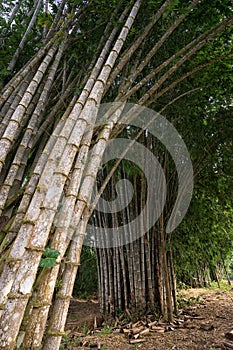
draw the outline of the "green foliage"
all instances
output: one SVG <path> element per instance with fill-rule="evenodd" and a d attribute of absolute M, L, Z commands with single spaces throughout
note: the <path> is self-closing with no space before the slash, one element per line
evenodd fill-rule
<path fill-rule="evenodd" d="M 86 322 L 85 322 L 82 328 L 81 332 L 85 335 L 87 335 L 88 331 L 88 328 Z"/>
<path fill-rule="evenodd" d="M 220 280 L 220 288 L 217 282 L 212 282 L 210 286 L 208 286 L 209 291 L 210 290 L 219 291 L 217 292 L 222 291 L 228 291 L 232 289 L 232 285 L 231 287 L 226 280 L 222 280 L 221 282 Z"/>
<path fill-rule="evenodd" d="M 12 13 L 15 6 L 16 1 L 3 1 L 0 10 L 1 15 L 0 24 L 0 79 L 4 79 L 3 81 L 7 80 L 11 77 L 10 73 L 5 71 L 5 70 L 18 47 L 20 42 L 25 34 L 26 30 L 31 18 L 34 2 L 30 1 L 22 0 L 19 7 L 15 14 L 15 18 L 11 18 Z M 34 26 L 28 36 L 24 52 L 21 54 L 16 66 L 16 70 L 28 61 L 32 56 L 38 49 L 42 44 L 41 40 L 43 28 L 39 26 Z"/>
<path fill-rule="evenodd" d="M 50 26 L 52 23 L 53 18 L 50 14 L 44 13 L 40 13 L 42 14 L 39 14 L 37 22 L 39 26 L 44 27 L 42 28 Z"/>
<path fill-rule="evenodd" d="M 95 297 L 98 287 L 97 265 L 96 256 L 94 249 L 86 246 L 84 246 L 82 250 L 81 257 L 81 264 L 78 271 L 74 287 L 73 294 L 75 297 L 86 298 Z"/>
<path fill-rule="evenodd" d="M 229 260 L 229 276 L 232 281 L 233 279 L 233 253 L 231 257 Z"/>
<path fill-rule="evenodd" d="M 56 249 L 52 248 L 46 247 L 44 251 L 41 259 L 39 265 L 39 267 L 43 268 L 47 268 L 54 267 L 56 265 L 56 261 L 57 257 L 61 254 Z"/>
<path fill-rule="evenodd" d="M 195 186 L 191 206 L 183 221 L 172 237 L 171 247 L 174 254 L 176 271 L 178 280 L 189 285 L 207 284 L 223 269 L 223 264 L 228 268 L 232 256 L 233 242 L 233 230 L 232 226 L 233 216 L 232 199 L 233 195 L 232 166 L 232 134 L 233 130 L 232 115 L 232 107 L 223 106 L 222 99 L 216 100 L 203 91 L 193 95 L 193 102 L 189 98 L 185 107 L 185 100 L 178 102 L 170 113 L 177 114 L 179 119 L 175 120 L 174 124 L 182 135 L 190 152 L 195 170 Z M 229 91 L 224 89 L 226 98 Z"/>
<path fill-rule="evenodd" d="M 109 348 L 105 345 L 102 345 L 101 348 L 101 350 L 107 350 Z"/>
<path fill-rule="evenodd" d="M 177 300 L 178 308 L 180 309 L 184 307 L 191 306 L 200 302 L 200 298 L 199 296 L 195 297 L 192 297 L 186 298 L 181 294 L 177 296 Z"/>
<path fill-rule="evenodd" d="M 205 189 L 199 188 L 194 193 L 193 200 L 188 214 L 174 236 L 172 246 L 174 253 L 178 280 L 187 283 L 197 277 L 201 276 L 208 279 L 209 272 L 217 272 L 216 268 L 221 267 L 223 263 L 227 263 L 231 256 L 233 247 L 233 231 L 232 227 L 233 213 L 232 207 L 226 197 L 224 201 L 220 198 L 224 192 L 216 193 L 216 186 L 214 194 L 210 192 L 210 187 Z"/>
<path fill-rule="evenodd" d="M 101 334 L 111 334 L 113 329 L 112 327 L 105 322 L 104 321 L 104 326 L 101 330 Z"/>

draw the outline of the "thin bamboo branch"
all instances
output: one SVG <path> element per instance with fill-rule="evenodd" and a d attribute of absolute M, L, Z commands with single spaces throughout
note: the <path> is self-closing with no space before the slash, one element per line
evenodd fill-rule
<path fill-rule="evenodd" d="M 34 70 L 36 66 L 51 47 L 55 39 L 56 38 L 53 38 L 35 54 L 33 58 L 29 60 L 25 66 L 21 68 L 19 72 L 14 75 L 14 76 L 3 89 L 1 94 L 0 97 L 0 109 L 2 106 L 12 93 L 13 92 L 14 92 L 17 87 L 25 78 L 28 74 L 29 73 Z"/>
<path fill-rule="evenodd" d="M 186 73 L 179 78 L 163 89 L 156 94 L 153 98 L 148 101 L 147 100 L 147 105 L 149 105 L 163 95 L 173 88 L 188 77 L 191 76 L 196 73 L 212 64 L 217 62 L 221 60 L 226 57 L 227 57 L 233 53 L 233 51 L 231 51 L 231 52 L 224 55 L 216 58 L 207 62 L 206 63 L 196 67 L 190 71 Z"/>
<path fill-rule="evenodd" d="M 171 62 L 175 60 L 180 56 L 193 47 L 199 42 L 200 42 L 205 39 L 208 35 L 212 33 L 215 28 L 212 28 L 206 32 L 202 34 L 197 38 L 193 40 L 182 48 L 181 49 L 166 60 L 143 78 L 125 94 L 124 98 L 128 98 L 131 96 L 142 87 L 149 82 L 149 80 L 155 76 L 157 74 L 168 66 Z"/>
<path fill-rule="evenodd" d="M 175 64 L 165 73 L 159 79 L 140 99 L 138 103 L 140 104 L 144 104 L 152 94 L 154 94 L 165 81 L 180 67 L 191 57 L 199 50 L 208 42 L 229 25 L 233 22 L 233 17 L 232 17 L 220 22 L 222 23 L 214 28 L 214 29 L 205 39 L 198 43 L 189 51 Z"/>
<path fill-rule="evenodd" d="M 7 68 L 9 71 L 13 71 L 14 68 L 18 60 L 20 53 L 23 49 L 26 43 L 27 38 L 36 22 L 36 19 L 39 12 L 42 4 L 42 0 L 38 0 L 37 3 L 37 5 L 34 12 L 30 22 L 26 30 L 16 51 L 15 52 L 13 57 Z"/>
<path fill-rule="evenodd" d="M 2 30 L 2 35 L 6 36 L 11 26 L 11 25 L 15 18 L 17 14 L 20 7 L 20 1 L 18 0 L 15 4 L 11 14 L 7 22 L 7 27 L 6 29 L 5 27 L 4 34 Z"/>
<path fill-rule="evenodd" d="M 136 72 L 131 76 L 129 76 L 128 81 L 129 86 L 130 86 L 146 65 L 151 61 L 152 57 L 156 54 L 158 50 L 165 42 L 168 38 L 174 31 L 184 20 L 188 15 L 189 14 L 191 9 L 192 9 L 199 4 L 199 0 L 193 0 L 189 7 L 188 6 L 189 11 L 179 16 L 167 31 L 155 45 L 143 60 L 137 68 Z"/>

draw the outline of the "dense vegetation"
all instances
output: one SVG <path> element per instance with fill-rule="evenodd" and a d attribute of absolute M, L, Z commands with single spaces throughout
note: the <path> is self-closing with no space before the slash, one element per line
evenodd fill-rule
<path fill-rule="evenodd" d="M 128 314 L 135 309 L 142 313 L 150 309 L 171 320 L 176 309 L 176 282 L 195 286 L 208 284 L 228 275 L 232 264 L 233 233 L 232 182 L 232 97 L 230 89 L 232 82 L 232 3 L 226 0 L 202 1 L 156 0 L 150 1 L 106 0 L 28 0 L 16 1 L 1 1 L 0 8 L 0 73 L 2 93 L 0 99 L 0 230 L 0 289 L 0 348 L 5 349 L 19 349 L 59 349 L 82 250 L 81 267 L 74 291 L 84 294 L 86 289 L 93 293 L 98 279 L 98 287 L 101 310 L 114 315 L 126 310 Z M 128 160 L 121 160 L 108 182 L 102 196 L 110 203 L 116 198 L 117 182 L 123 178 L 130 180 L 135 193 L 127 209 L 106 214 L 92 208 L 94 183 L 100 189 L 105 179 L 115 167 L 115 160 L 104 165 L 100 163 L 109 140 L 120 137 L 130 140 L 135 139 L 157 157 L 165 176 L 167 187 L 166 205 L 158 221 L 147 232 L 143 231 L 143 220 L 137 225 L 138 239 L 125 245 L 82 249 L 88 222 L 105 228 L 119 226 L 129 221 L 142 211 L 146 203 L 148 186 L 144 172 Z M 148 107 L 166 117 L 177 130 L 186 144 L 194 168 L 194 189 L 191 205 L 182 223 L 172 232 L 166 232 L 166 227 L 177 199 L 179 180 L 175 162 L 166 147 L 146 129 L 141 131 L 135 126 L 122 127 L 125 118 L 121 114 L 126 102 Z M 95 121 L 102 102 L 121 102 L 118 111 L 110 115 L 103 125 L 95 127 Z M 128 199 L 127 189 L 123 186 L 122 199 Z M 151 168 L 146 159 L 143 170 Z M 12 314 L 16 322 L 12 329 Z"/>

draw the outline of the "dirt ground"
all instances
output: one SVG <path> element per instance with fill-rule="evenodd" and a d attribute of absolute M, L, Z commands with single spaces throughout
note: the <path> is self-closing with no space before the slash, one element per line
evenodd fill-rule
<path fill-rule="evenodd" d="M 233 288 L 229 291 L 221 291 L 201 289 L 183 290 L 178 299 L 185 304 L 175 319 L 173 324 L 166 324 L 161 321 L 156 324 L 155 331 L 151 330 L 149 334 L 145 336 L 139 336 L 138 340 L 143 338 L 144 342 L 132 344 L 129 343 L 130 339 L 128 334 L 121 333 L 124 327 L 109 327 L 104 324 L 104 320 L 99 311 L 98 303 L 94 300 L 90 301 L 80 300 L 75 299 L 72 301 L 66 327 L 67 337 L 63 343 L 63 349 L 75 350 L 93 348 L 105 350 L 111 349 L 120 350 L 134 349 L 149 350 L 155 349 L 162 350 L 196 350 L 233 349 L 233 334 L 231 339 L 225 335 L 233 330 Z M 96 328 L 94 331 L 94 323 L 96 323 Z M 147 324 L 144 328 L 148 327 Z"/>

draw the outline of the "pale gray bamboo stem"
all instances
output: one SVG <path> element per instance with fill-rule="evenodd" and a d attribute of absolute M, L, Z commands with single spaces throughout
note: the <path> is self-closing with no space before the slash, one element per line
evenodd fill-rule
<path fill-rule="evenodd" d="M 42 0 L 38 0 L 37 3 L 37 5 L 34 12 L 30 22 L 27 28 L 15 53 L 10 63 L 9 64 L 7 69 L 11 72 L 14 68 L 18 60 L 20 53 L 23 49 L 26 43 L 27 39 L 27 38 L 36 22 L 37 16 L 40 10 L 42 4 Z"/>
<path fill-rule="evenodd" d="M 0 141 L 0 170 L 1 172 L 5 160 L 13 144 L 15 135 L 19 127 L 25 112 L 43 77 L 56 51 L 56 47 L 52 47 L 38 69 L 27 89 L 18 106 L 13 114 L 9 123 Z"/>
<path fill-rule="evenodd" d="M 33 58 L 29 60 L 25 66 L 21 68 L 19 72 L 14 75 L 14 76 L 3 89 L 0 98 L 0 107 L 3 107 L 2 106 L 9 97 L 15 90 L 17 87 L 25 78 L 28 74 L 29 73 L 34 70 L 37 65 L 46 53 L 53 43 L 54 39 L 53 37 L 51 40 L 36 53 Z"/>

